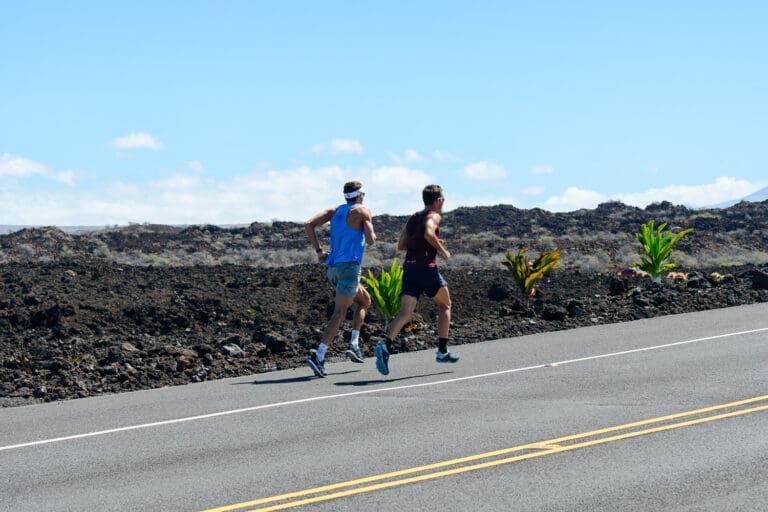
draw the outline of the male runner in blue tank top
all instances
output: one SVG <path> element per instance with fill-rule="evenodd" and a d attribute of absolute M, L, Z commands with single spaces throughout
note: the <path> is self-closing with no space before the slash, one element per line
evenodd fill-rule
<path fill-rule="evenodd" d="M 439 185 L 428 185 L 423 190 L 422 195 L 425 208 L 411 216 L 399 237 L 398 250 L 407 250 L 403 270 L 403 279 L 401 309 L 388 326 L 385 340 L 376 345 L 375 350 L 377 368 L 382 375 L 389 374 L 389 357 L 392 343 L 403 327 L 410 319 L 422 292 L 432 299 L 438 307 L 438 348 L 435 359 L 439 363 L 456 363 L 460 358 L 447 350 L 451 313 L 451 300 L 447 283 L 438 270 L 436 260 L 437 255 L 446 260 L 452 256 L 445 248 L 443 241 L 439 237 L 439 227 L 442 209 L 445 200 L 442 189 Z"/>
<path fill-rule="evenodd" d="M 321 343 L 306 362 L 318 377 L 326 377 L 325 354 L 338 332 L 345 318 L 347 310 L 355 303 L 357 307 L 353 317 L 353 326 L 349 349 L 345 351 L 345 356 L 358 363 L 364 362 L 359 345 L 359 333 L 371 302 L 370 296 L 365 288 L 360 284 L 361 268 L 366 243 L 373 246 L 376 239 L 370 210 L 362 204 L 365 194 L 359 181 L 345 183 L 343 191 L 346 203 L 336 207 L 332 207 L 322 211 L 307 221 L 304 226 L 310 242 L 317 252 L 318 262 L 327 264 L 327 275 L 329 282 L 336 288 L 334 311 L 323 333 Z M 326 253 L 318 240 L 315 229 L 330 221 L 330 252 Z"/>

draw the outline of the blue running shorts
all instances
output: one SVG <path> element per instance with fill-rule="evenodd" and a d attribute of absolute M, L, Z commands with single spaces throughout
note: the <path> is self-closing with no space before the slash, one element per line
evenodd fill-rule
<path fill-rule="evenodd" d="M 356 262 L 343 262 L 341 263 L 335 263 L 329 266 L 327 270 L 327 277 L 329 282 L 336 287 L 336 292 L 341 295 L 354 297 L 357 293 L 358 286 L 361 274 L 361 265 Z"/>

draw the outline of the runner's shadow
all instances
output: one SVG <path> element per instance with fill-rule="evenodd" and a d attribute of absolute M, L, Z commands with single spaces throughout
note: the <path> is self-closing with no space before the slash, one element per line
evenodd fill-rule
<path fill-rule="evenodd" d="M 449 371 L 440 372 L 429 374 L 416 375 L 390 379 L 384 378 L 373 380 L 368 380 L 344 382 L 339 382 L 333 384 L 336 386 L 353 386 L 357 387 L 370 385 L 374 384 L 389 383 L 420 378 L 453 373 Z"/>
<path fill-rule="evenodd" d="M 260 380 L 256 380 L 249 382 L 245 382 L 233 384 L 234 385 L 248 384 L 252 385 L 263 384 L 285 384 L 303 382 L 309 381 L 315 378 L 317 378 L 312 375 L 306 375 L 308 376 L 294 377 L 282 379 Z"/>
<path fill-rule="evenodd" d="M 232 385 L 250 384 L 254 385 L 263 384 L 286 384 L 310 381 L 320 379 L 310 372 L 310 375 L 280 379 L 260 380 L 258 379 L 251 382 L 236 383 Z M 335 372 L 328 373 L 328 376 L 349 374 L 350 373 L 359 373 L 361 370 L 353 370 L 355 371 Z"/>

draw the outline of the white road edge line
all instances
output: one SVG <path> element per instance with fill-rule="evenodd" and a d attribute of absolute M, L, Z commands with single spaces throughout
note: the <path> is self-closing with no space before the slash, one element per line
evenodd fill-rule
<path fill-rule="evenodd" d="M 557 366 L 662 349 L 718 339 L 768 331 L 768 327 L 716 335 L 660 345 L 590 356 L 511 369 L 432 382 L 406 385 L 307 398 L 230 410 L 226 411 L 135 425 L 29 442 L 4 446 L 0 446 L 0 452 L 4 451 L 86 438 L 122 432 L 170 425 L 242 413 L 338 398 L 440 385 L 532 370 L 553 366 Z"/>

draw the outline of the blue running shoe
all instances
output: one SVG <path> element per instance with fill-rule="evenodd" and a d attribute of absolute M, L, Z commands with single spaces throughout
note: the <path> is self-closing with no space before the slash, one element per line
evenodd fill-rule
<path fill-rule="evenodd" d="M 436 363 L 455 363 L 459 361 L 459 356 L 455 355 L 450 352 L 444 352 L 436 351 Z"/>
<path fill-rule="evenodd" d="M 375 346 L 376 366 L 378 371 L 383 375 L 389 375 L 389 370 L 388 366 L 389 354 L 385 342 L 382 341 Z"/>
<path fill-rule="evenodd" d="M 324 361 L 319 361 L 317 358 L 316 352 L 312 351 L 311 356 L 307 361 L 306 359 L 306 364 L 311 368 L 317 377 L 323 378 L 327 376 L 325 369 Z"/>
<path fill-rule="evenodd" d="M 361 351 L 359 346 L 354 346 L 350 345 L 348 349 L 343 354 L 353 362 L 358 363 L 363 363 L 364 359 Z"/>

